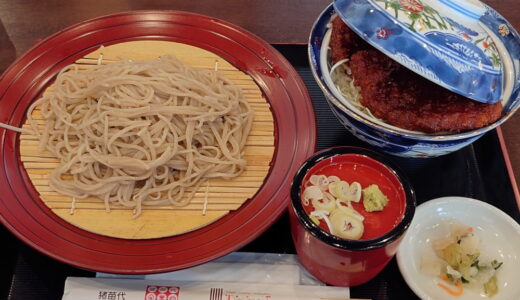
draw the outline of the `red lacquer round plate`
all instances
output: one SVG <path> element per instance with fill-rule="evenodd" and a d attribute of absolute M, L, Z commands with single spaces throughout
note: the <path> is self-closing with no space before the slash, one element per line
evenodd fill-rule
<path fill-rule="evenodd" d="M 103 45 L 136 40 L 161 40 L 178 42 L 198 47 L 217 54 L 254 79 L 271 106 L 275 122 L 275 151 L 270 172 L 258 193 L 240 208 L 206 227 L 184 234 L 165 238 L 144 240 L 129 240 L 97 235 L 73 226 L 56 215 L 43 204 L 26 174 L 20 159 L 18 133 L 0 129 L 0 159 L 3 167 L 0 171 L 0 221 L 19 238 L 36 249 L 60 261 L 85 269 L 104 272 L 127 274 L 154 273 L 176 270 L 206 262 L 240 248 L 265 231 L 286 210 L 292 177 L 302 162 L 314 152 L 316 140 L 316 123 L 311 101 L 305 86 L 298 74 L 281 54 L 264 41 L 239 27 L 214 18 L 184 12 L 170 11 L 137 11 L 106 16 L 83 22 L 64 29 L 37 44 L 8 68 L 0 79 L 0 121 L 15 126 L 22 126 L 27 108 L 52 81 L 60 69 Z"/>

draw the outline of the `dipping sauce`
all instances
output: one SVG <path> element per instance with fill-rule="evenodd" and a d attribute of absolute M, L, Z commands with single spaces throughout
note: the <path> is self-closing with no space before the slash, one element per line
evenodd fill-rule
<path fill-rule="evenodd" d="M 319 223 L 319 227 L 327 233 L 335 235 L 330 229 L 331 217 L 337 221 L 337 216 L 334 218 L 334 211 L 329 215 L 322 218 L 324 211 L 321 204 L 316 208 L 312 201 L 308 201 L 308 196 L 304 201 L 303 196 L 306 188 L 313 185 L 310 181 L 313 175 L 323 175 L 326 177 L 334 176 L 351 185 L 356 181 L 364 189 L 372 185 L 377 185 L 378 189 L 387 197 L 388 202 L 381 211 L 367 212 L 363 204 L 363 195 L 362 191 L 360 202 L 350 201 L 349 206 L 360 214 L 363 228 L 363 232 L 361 236 L 357 236 L 352 239 L 367 240 L 379 237 L 391 231 L 403 218 L 406 207 L 406 196 L 402 185 L 395 174 L 391 170 L 381 163 L 364 155 L 358 154 L 343 154 L 334 156 L 321 160 L 308 171 L 302 183 L 300 192 L 304 209 L 307 214 L 315 223 Z M 346 230 L 352 226 L 357 226 L 358 222 L 354 220 L 352 224 L 347 222 L 341 226 Z M 317 218 L 315 210 L 319 210 Z M 341 201 L 343 206 L 346 206 L 344 201 Z M 335 205 L 340 205 L 337 200 Z M 323 192 L 327 193 L 330 191 L 326 190 Z M 345 238 L 338 234 L 338 237 Z"/>

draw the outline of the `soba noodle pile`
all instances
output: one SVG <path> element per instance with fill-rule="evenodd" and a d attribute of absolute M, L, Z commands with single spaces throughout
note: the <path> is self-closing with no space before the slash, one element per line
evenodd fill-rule
<path fill-rule="evenodd" d="M 186 205 L 200 186 L 209 178 L 232 178 L 238 176 L 245 168 L 243 148 L 252 125 L 253 111 L 243 96 L 240 89 L 218 72 L 186 66 L 172 56 L 163 56 L 159 60 L 147 61 L 124 61 L 82 69 L 71 65 L 60 72 L 52 90 L 39 99 L 29 108 L 28 120 L 43 146 L 60 159 L 60 165 L 49 176 L 50 186 L 58 192 L 79 199 L 94 196 L 103 200 L 108 211 L 110 204 L 118 204 L 135 209 L 135 214 L 140 215 L 142 205 Z M 31 116 L 33 109 L 40 107 L 43 126 Z"/>

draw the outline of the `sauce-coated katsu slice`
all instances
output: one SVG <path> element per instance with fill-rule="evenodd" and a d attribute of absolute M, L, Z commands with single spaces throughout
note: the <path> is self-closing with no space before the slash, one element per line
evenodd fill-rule
<path fill-rule="evenodd" d="M 361 104 L 369 109 L 375 117 L 382 119 L 387 123 L 402 128 L 430 133 L 445 132 L 459 132 L 479 128 L 495 121 L 501 116 L 502 108 L 501 103 L 486 104 L 475 101 L 452 92 L 424 78 L 401 65 L 369 45 L 358 36 L 337 17 L 333 22 L 333 30 L 330 43 L 333 63 L 348 57 L 347 65 L 351 70 L 351 75 L 354 79 L 354 84 L 360 88 Z M 335 50 L 338 45 L 342 45 Z"/>

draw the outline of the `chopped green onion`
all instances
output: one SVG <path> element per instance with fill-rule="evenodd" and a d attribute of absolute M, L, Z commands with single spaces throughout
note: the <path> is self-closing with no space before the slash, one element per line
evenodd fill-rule
<path fill-rule="evenodd" d="M 491 263 L 491 266 L 496 270 L 502 266 L 503 262 L 498 262 L 497 260 L 493 260 Z"/>

